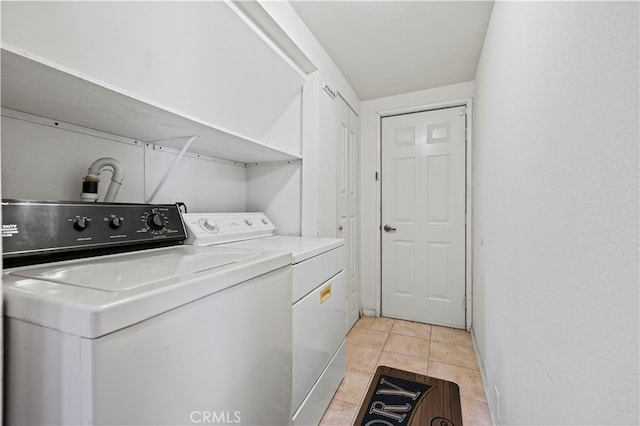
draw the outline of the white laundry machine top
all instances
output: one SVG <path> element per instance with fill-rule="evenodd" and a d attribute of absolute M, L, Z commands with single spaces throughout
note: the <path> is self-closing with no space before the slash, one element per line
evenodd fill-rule
<path fill-rule="evenodd" d="M 275 235 L 276 227 L 264 213 L 257 213 L 193 213 L 183 214 L 183 218 L 189 234 L 185 244 L 192 244 L 196 246 L 211 246 L 264 251 L 282 251 L 291 253 L 293 262 L 293 286 L 292 301 L 296 302 L 311 291 L 320 283 L 330 278 L 345 268 L 344 240 L 339 238 L 286 236 Z"/>
<path fill-rule="evenodd" d="M 34 267 L 17 268 L 6 272 L 3 276 L 4 295 L 10 302 L 6 304 L 5 315 L 83 337 L 95 338 L 138 322 L 288 265 L 292 262 L 290 253 L 210 247 L 177 246 L 51 264 Z"/>
<path fill-rule="evenodd" d="M 231 250 L 204 248 L 198 250 L 194 248 L 173 248 L 175 249 L 155 252 L 150 256 L 145 252 L 132 253 L 125 257 L 103 258 L 75 263 L 31 268 L 9 272 L 14 276 L 37 279 L 82 288 L 99 290 L 103 293 L 120 293 L 133 290 L 141 287 L 154 288 L 159 286 L 159 282 L 185 275 L 204 271 L 208 271 L 241 261 L 245 261 L 262 253 L 246 250 Z"/>
<path fill-rule="evenodd" d="M 90 257 L 86 254 L 100 249 L 99 240 L 124 239 L 129 236 L 137 242 L 144 236 L 151 241 L 165 242 L 168 226 L 156 230 L 146 225 L 151 216 L 140 214 L 142 206 L 61 204 L 60 203 L 3 203 L 4 226 L 12 219 L 14 233 L 3 233 L 4 248 L 14 249 L 5 254 L 5 260 L 20 261 L 20 256 L 26 256 L 32 263 L 3 270 L 3 285 L 6 316 L 87 338 L 94 338 L 104 335 L 291 264 L 292 256 L 289 252 L 225 247 L 201 247 L 182 245 L 145 249 L 137 245 L 133 251 Z M 51 235 L 53 228 L 63 228 L 65 233 L 55 236 L 65 250 L 65 255 L 76 255 L 66 247 L 76 239 L 85 257 L 52 262 L 59 250 L 49 242 L 54 239 Z M 162 212 L 164 222 L 171 222 L 176 229 L 181 227 L 179 214 L 170 211 Z M 122 222 L 131 224 L 131 229 L 109 226 L 109 215 L 113 210 Z M 78 230 L 71 219 L 86 217 L 87 229 Z M 35 240 L 39 243 L 35 246 L 23 251 L 24 245 Z M 91 247 L 85 247 L 87 238 L 91 238 Z M 45 239 L 43 230 L 49 232 Z"/>
<path fill-rule="evenodd" d="M 344 245 L 344 240 L 336 238 L 312 237 L 280 236 L 275 235 L 271 236 L 258 238 L 251 240 L 247 240 L 225 245 L 225 247 L 231 247 L 291 252 L 293 257 L 293 264 L 297 264 L 328 251 Z"/>
<path fill-rule="evenodd" d="M 247 213 L 189 213 L 183 214 L 183 219 L 188 230 L 188 237 L 185 243 L 200 246 L 209 246 L 234 242 L 225 246 L 242 248 L 291 252 L 293 257 L 293 263 L 296 264 L 343 245 L 345 240 L 338 238 L 316 237 L 282 236 L 275 235 L 276 227 L 265 213 L 257 212 Z"/>

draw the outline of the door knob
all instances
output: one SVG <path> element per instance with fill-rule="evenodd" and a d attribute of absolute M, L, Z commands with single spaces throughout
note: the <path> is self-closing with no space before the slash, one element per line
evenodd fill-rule
<path fill-rule="evenodd" d="M 396 230 L 397 229 L 388 225 L 385 225 L 383 228 L 385 232 L 395 232 Z"/>
<path fill-rule="evenodd" d="M 343 230 L 343 226 L 341 224 L 338 228 L 339 231 L 342 231 Z"/>

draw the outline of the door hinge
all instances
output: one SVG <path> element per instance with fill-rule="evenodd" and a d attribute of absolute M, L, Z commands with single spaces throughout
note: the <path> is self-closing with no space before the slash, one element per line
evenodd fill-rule
<path fill-rule="evenodd" d="M 375 181 L 379 181 L 381 180 L 381 176 L 379 172 L 376 171 L 375 174 Z"/>

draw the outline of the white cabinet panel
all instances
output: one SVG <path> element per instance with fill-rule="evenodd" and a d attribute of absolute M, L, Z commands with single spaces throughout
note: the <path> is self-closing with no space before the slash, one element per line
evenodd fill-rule
<path fill-rule="evenodd" d="M 338 97 L 336 103 L 337 119 L 336 157 L 337 161 L 336 174 L 336 214 L 336 236 L 345 239 L 345 247 L 347 251 L 348 260 L 346 269 L 347 273 L 347 302 L 348 308 L 346 329 L 350 329 L 359 317 L 360 310 L 359 291 L 359 268 L 358 261 L 360 253 L 359 242 L 359 212 L 358 208 L 359 192 L 358 172 L 359 154 L 359 121 L 357 116 L 343 99 Z"/>
<path fill-rule="evenodd" d="M 337 275 L 321 285 L 293 306 L 293 398 L 292 409 L 297 409 L 336 352 L 344 338 L 345 316 L 345 293 L 346 279 L 344 270 Z"/>
<path fill-rule="evenodd" d="M 270 138 L 268 146 L 262 141 L 283 115 L 290 117 L 289 109 L 298 102 L 304 78 L 232 5 L 225 2 L 2 2 L 2 103 L 4 107 L 144 141 L 151 141 L 200 135 L 190 150 L 206 155 L 244 162 L 279 161 L 299 158 L 300 145 L 281 138 Z M 185 140 L 176 140 L 164 144 L 179 149 Z"/>

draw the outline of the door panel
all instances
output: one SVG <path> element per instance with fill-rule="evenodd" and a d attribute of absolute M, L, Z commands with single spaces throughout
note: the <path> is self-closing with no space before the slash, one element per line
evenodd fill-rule
<path fill-rule="evenodd" d="M 427 192 L 428 224 L 434 224 L 438 223 L 442 224 L 449 223 L 449 214 L 448 210 L 449 206 L 448 194 L 450 165 L 450 155 L 444 156 L 436 156 L 428 157 L 427 172 Z"/>
<path fill-rule="evenodd" d="M 359 278 L 358 261 L 359 257 L 358 232 L 359 227 L 358 216 L 358 145 L 359 125 L 358 118 L 342 99 L 338 97 L 337 101 L 338 115 L 338 169 L 337 236 L 345 239 L 345 245 L 347 253 L 347 319 L 346 330 L 350 329 L 359 317 L 360 306 L 359 299 Z"/>
<path fill-rule="evenodd" d="M 382 312 L 384 316 L 457 327 L 465 326 L 465 144 L 466 120 L 463 106 L 382 118 L 382 225 L 390 227 L 388 231 L 382 230 Z"/>
<path fill-rule="evenodd" d="M 415 163 L 414 158 L 399 158 L 394 161 L 394 169 L 396 174 L 395 179 L 396 184 L 394 193 L 396 198 L 395 207 L 395 213 L 394 217 L 396 222 L 413 223 L 414 219 L 414 201 Z M 401 183 L 407 183 L 404 185 Z"/>
<path fill-rule="evenodd" d="M 415 257 L 415 245 L 413 241 L 401 241 L 397 240 L 394 241 L 395 247 L 395 275 L 397 278 L 397 286 L 395 290 L 397 294 L 409 296 L 414 296 L 415 294 L 414 286 L 415 280 L 413 276 L 415 269 L 414 261 Z"/>

